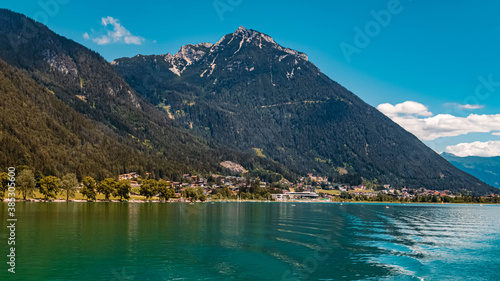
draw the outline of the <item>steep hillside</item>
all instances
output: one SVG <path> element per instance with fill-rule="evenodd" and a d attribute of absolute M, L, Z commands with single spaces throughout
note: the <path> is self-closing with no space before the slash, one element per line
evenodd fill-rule
<path fill-rule="evenodd" d="M 27 130 L 18 132 L 17 136 L 9 136 L 9 129 L 1 132 L 11 143 L 20 142 L 24 144 L 14 153 L 22 153 L 23 158 L 8 157 L 1 160 L 11 163 L 24 163 L 58 173 L 80 169 L 80 174 L 99 174 L 99 167 L 107 166 L 101 174 L 115 175 L 119 172 L 139 169 L 172 178 L 186 172 L 200 171 L 207 172 L 221 170 L 220 161 L 233 160 L 245 165 L 249 170 L 260 170 L 270 174 L 281 173 L 293 178 L 283 166 L 270 161 L 222 147 L 213 142 L 194 135 L 178 125 L 162 112 L 138 95 L 100 55 L 72 41 L 53 33 L 47 27 L 24 16 L 4 9 L 0 9 L 0 58 L 8 64 L 2 63 L 2 69 L 7 73 L 17 73 L 20 78 L 16 80 L 5 78 L 5 85 L 12 89 L 8 94 L 19 101 L 16 105 L 4 104 L 10 109 L 30 117 Z M 84 154 L 94 155 L 79 165 L 82 156 L 72 160 L 72 147 Z M 43 112 L 47 122 L 41 124 L 31 112 Z M 30 141 L 28 133 L 36 134 L 43 142 Z M 18 104 L 31 104 L 30 112 L 25 112 L 26 108 L 17 108 Z M 29 91 L 15 88 L 24 84 L 29 85 Z M 15 127 L 16 123 L 14 118 L 8 126 Z M 47 128 L 42 124 L 57 124 Z M 18 69 L 13 71 L 7 64 Z M 100 139 L 92 142 L 98 134 Z M 37 126 L 41 126 L 40 132 L 36 131 Z M 49 92 L 51 96 L 45 97 Z"/>
<path fill-rule="evenodd" d="M 97 128 L 95 124 L 63 103 L 55 97 L 54 93 L 29 78 L 26 73 L 15 69 L 0 60 L 0 111 L 2 121 L 0 125 L 0 167 L 6 167 L 12 165 L 27 165 L 38 168 L 43 174 L 57 174 L 74 170 L 79 176 L 86 175 L 101 177 L 120 172 L 121 168 L 128 165 L 139 169 L 148 166 L 147 151 L 142 152 L 117 141 L 118 137 L 112 133 L 106 134 Z M 108 136 L 114 135 L 115 139 Z"/>
<path fill-rule="evenodd" d="M 453 166 L 409 133 L 324 74 L 302 53 L 280 46 L 268 35 L 241 27 L 233 33 L 225 36 L 215 44 L 206 43 L 183 46 L 176 54 L 156 55 L 117 59 L 112 64 L 131 86 L 139 93 L 159 108 L 163 108 L 166 116 L 201 136 L 220 142 L 235 149 L 251 151 L 258 155 L 285 165 L 300 173 L 313 172 L 334 176 L 347 172 L 398 186 L 421 187 L 458 190 L 464 188 L 483 193 L 494 189 Z"/>

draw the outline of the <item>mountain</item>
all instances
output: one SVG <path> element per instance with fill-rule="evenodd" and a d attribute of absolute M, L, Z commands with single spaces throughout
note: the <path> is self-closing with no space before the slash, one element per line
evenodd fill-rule
<path fill-rule="evenodd" d="M 187 172 L 209 172 L 224 171 L 219 163 L 227 160 L 241 163 L 251 170 L 261 170 L 270 174 L 281 174 L 294 178 L 283 165 L 230 149 L 198 136 L 181 127 L 161 111 L 139 95 L 123 79 L 100 55 L 73 41 L 56 34 L 43 25 L 24 16 L 4 9 L 0 9 L 0 71 L 2 82 L 2 125 L 0 133 L 0 151 L 2 168 L 15 163 L 19 165 L 28 165 L 49 174 L 75 172 L 80 176 L 91 175 L 100 178 L 114 176 L 122 172 L 133 171 L 152 172 L 157 176 L 167 176 L 174 179 Z"/>
<path fill-rule="evenodd" d="M 389 183 L 395 186 L 424 187 L 436 189 L 448 189 L 457 191 L 465 188 L 481 194 L 497 190 L 455 167 L 377 110 L 325 75 L 311 62 L 305 54 L 279 45 L 268 35 L 241 27 L 233 33 L 226 35 L 215 44 L 205 43 L 184 46 L 174 55 L 138 55 L 134 57 L 117 59 L 111 63 L 137 93 L 162 110 L 169 118 L 197 135 L 241 151 L 248 152 L 284 165 L 300 175 L 311 172 L 339 178 L 343 175 L 360 176 L 383 183 Z"/>
<path fill-rule="evenodd" d="M 467 189 L 481 195 L 496 190 L 450 164 L 396 124 L 324 74 L 302 53 L 279 45 L 268 35 L 242 27 L 217 42 L 183 46 L 176 54 L 157 55 L 118 59 L 110 64 L 98 54 L 51 31 L 47 27 L 24 16 L 0 8 L 0 92 L 4 98 L 1 104 L 0 151 L 2 166 L 15 164 L 32 166 L 45 174 L 60 174 L 74 171 L 80 176 L 90 175 L 101 178 L 129 171 L 153 172 L 155 176 L 177 178 L 185 172 L 230 172 L 219 164 L 224 161 L 232 161 L 267 181 L 273 181 L 285 177 L 291 180 L 310 172 L 331 176 L 337 179 L 361 177 L 398 186 L 459 190 Z"/>
<path fill-rule="evenodd" d="M 500 157 L 481 157 L 473 156 L 463 157 L 459 157 L 449 153 L 443 153 L 440 155 L 451 163 L 456 167 L 478 178 L 486 183 L 500 189 Z"/>

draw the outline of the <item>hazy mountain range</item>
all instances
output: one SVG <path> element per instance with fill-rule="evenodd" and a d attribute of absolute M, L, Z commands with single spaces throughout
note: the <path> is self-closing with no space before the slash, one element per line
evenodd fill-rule
<path fill-rule="evenodd" d="M 442 153 L 441 155 L 451 163 L 458 168 L 480 179 L 486 183 L 500 189 L 500 157 L 481 157 L 473 156 L 463 157 L 459 157 L 449 153 Z"/>
<path fill-rule="evenodd" d="M 377 110 L 325 75 L 302 53 L 279 45 L 268 35 L 241 27 L 216 42 L 182 46 L 177 54 L 153 55 L 118 59 L 109 64 L 99 54 L 54 33 L 44 26 L 16 13 L 0 9 L 0 82 L 2 124 L 0 128 L 0 154 L 2 167 L 14 163 L 25 164 L 43 170 L 45 174 L 75 171 L 80 175 L 89 174 L 102 177 L 133 170 L 153 172 L 157 176 L 174 178 L 185 172 L 225 172 L 219 163 L 228 160 L 238 163 L 255 175 L 271 181 L 284 177 L 292 180 L 307 173 L 314 173 L 334 177 L 346 174 L 399 186 L 457 190 L 467 189 L 479 194 L 499 191 L 455 167 Z"/>

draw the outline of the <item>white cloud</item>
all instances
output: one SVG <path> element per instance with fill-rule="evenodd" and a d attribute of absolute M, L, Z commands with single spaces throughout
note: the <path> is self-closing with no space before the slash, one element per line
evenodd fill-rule
<path fill-rule="evenodd" d="M 446 103 L 445 106 L 450 107 L 455 107 L 461 109 L 474 110 L 481 109 L 485 107 L 484 105 L 478 105 L 480 104 L 475 105 L 471 104 L 466 104 L 464 105 L 456 103 Z"/>
<path fill-rule="evenodd" d="M 459 105 L 460 108 L 466 109 L 470 109 L 474 110 L 477 109 L 481 109 L 485 107 L 484 105 L 475 105 L 467 104 L 465 105 Z"/>
<path fill-rule="evenodd" d="M 91 36 L 87 33 L 84 33 L 83 36 L 86 39 L 90 39 L 99 45 L 104 45 L 114 43 L 123 43 L 128 44 L 141 45 L 144 40 L 144 38 L 138 36 L 134 36 L 133 34 L 120 24 L 119 20 L 109 16 L 101 19 L 101 23 L 104 28 L 105 34 L 97 37 Z M 112 30 L 108 29 L 108 25 L 113 28 Z M 91 33 L 95 33 L 93 29 Z"/>
<path fill-rule="evenodd" d="M 402 114 L 407 115 L 426 116 L 430 116 L 434 115 L 430 112 L 426 106 L 417 102 L 411 101 L 406 101 L 399 104 L 394 105 L 387 103 L 378 105 L 377 109 L 386 115 L 390 117 L 394 117 Z"/>
<path fill-rule="evenodd" d="M 496 136 L 500 136 L 500 132 L 496 132 L 492 133 L 492 135 Z"/>
<path fill-rule="evenodd" d="M 395 105 L 387 104 L 381 104 L 376 108 L 408 131 L 412 133 L 422 140 L 433 140 L 442 137 L 451 137 L 473 133 L 486 133 L 494 131 L 500 131 L 500 114 L 492 115 L 483 115 L 471 114 L 466 117 L 458 117 L 447 114 L 441 114 L 432 116 L 427 107 L 416 102 L 403 102 L 405 103 Z M 419 116 L 431 116 L 426 118 L 419 118 Z"/>
<path fill-rule="evenodd" d="M 477 141 L 472 143 L 462 143 L 455 145 L 446 147 L 446 151 L 460 157 L 473 156 L 489 157 L 500 156 L 500 141 L 495 141 L 481 142 Z"/>

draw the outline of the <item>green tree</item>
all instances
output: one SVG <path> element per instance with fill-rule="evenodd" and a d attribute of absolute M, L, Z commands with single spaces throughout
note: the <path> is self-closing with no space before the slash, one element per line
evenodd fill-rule
<path fill-rule="evenodd" d="M 84 178 L 83 177 L 82 184 L 83 182 L 83 187 L 81 191 L 82 195 L 86 197 L 87 197 L 88 200 L 95 201 L 96 199 L 97 194 L 96 191 L 96 182 L 92 177 L 88 176 Z"/>
<path fill-rule="evenodd" d="M 152 197 L 157 193 L 157 181 L 153 179 L 146 179 L 148 180 L 143 180 L 142 184 L 140 188 L 140 193 L 141 195 L 146 197 L 147 200 Z"/>
<path fill-rule="evenodd" d="M 66 201 L 68 201 L 69 197 L 73 197 L 79 184 L 76 175 L 72 173 L 67 173 L 69 174 L 64 175 L 62 179 L 62 186 L 61 184 L 62 189 L 66 192 Z"/>
<path fill-rule="evenodd" d="M 171 188 L 168 182 L 164 180 L 159 180 L 157 183 L 157 192 L 159 193 L 159 197 L 165 201 L 167 201 L 171 198 L 174 198 L 175 196 L 175 192 L 173 188 Z"/>
<path fill-rule="evenodd" d="M 44 176 L 41 171 L 37 171 L 39 170 L 35 171 L 35 172 L 36 188 L 40 189 L 40 183 L 41 179 L 45 178 L 44 177 Z"/>
<path fill-rule="evenodd" d="M 222 198 L 220 199 L 226 199 L 231 198 L 233 194 L 230 188 L 226 186 L 224 186 L 217 190 L 217 194 Z M 240 193 L 242 193 L 241 190 Z"/>
<path fill-rule="evenodd" d="M 206 196 L 203 192 L 203 188 L 199 187 L 199 188 L 188 187 L 182 191 L 182 196 L 192 202 L 199 200 L 203 202 L 204 201 L 208 198 Z"/>
<path fill-rule="evenodd" d="M 116 186 L 116 191 L 115 195 L 120 197 L 120 200 L 125 199 L 129 199 L 130 197 L 129 192 L 130 194 L 131 188 L 130 181 L 126 180 L 122 180 L 118 182 Z"/>
<path fill-rule="evenodd" d="M 29 166 L 24 165 L 20 165 L 20 166 L 15 167 L 16 174 L 19 175 L 20 175 L 21 171 L 25 170 L 26 169 L 30 169 Z"/>
<path fill-rule="evenodd" d="M 19 191 L 21 191 L 24 200 L 25 200 L 27 196 L 33 197 L 34 196 L 34 192 L 36 188 L 36 183 L 35 179 L 34 174 L 30 169 L 23 169 L 19 174 L 16 179 L 16 184 Z"/>
<path fill-rule="evenodd" d="M 191 187 L 188 187 L 183 190 L 182 191 L 182 197 L 187 199 L 193 202 L 197 200 L 198 195 L 195 188 Z"/>
<path fill-rule="evenodd" d="M 58 178 L 54 176 L 45 176 L 40 182 L 40 193 L 44 195 L 46 200 L 50 198 L 55 198 L 59 191 L 59 188 L 61 184 L 61 180 Z"/>
<path fill-rule="evenodd" d="M 196 190 L 197 194 L 197 199 L 201 201 L 201 202 L 205 202 L 207 200 L 207 196 L 204 193 L 204 189 L 202 187 L 198 187 Z"/>
<path fill-rule="evenodd" d="M 99 182 L 99 183 L 97 186 L 97 191 L 105 196 L 105 200 L 109 200 L 110 195 L 112 195 L 115 191 L 117 182 L 112 178 L 107 178 L 103 180 Z"/>
<path fill-rule="evenodd" d="M 5 172 L 4 172 L 0 174 L 0 192 L 1 198 L 4 198 L 5 194 L 5 193 L 8 189 L 8 174 Z"/>

